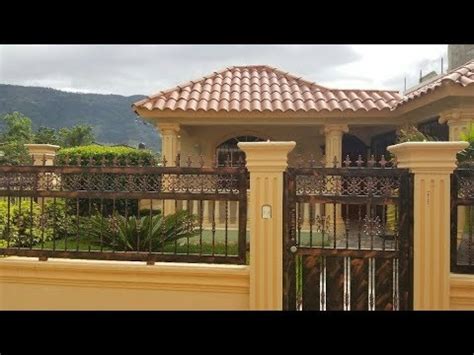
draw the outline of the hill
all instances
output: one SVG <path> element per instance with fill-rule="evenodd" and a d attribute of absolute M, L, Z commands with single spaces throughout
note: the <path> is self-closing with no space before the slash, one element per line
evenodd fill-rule
<path fill-rule="evenodd" d="M 20 112 L 32 119 L 34 129 L 43 126 L 55 128 L 69 127 L 80 123 L 93 125 L 98 143 L 107 144 L 124 144 L 135 147 L 142 141 L 148 147 L 157 151 L 161 150 L 161 138 L 154 128 L 137 117 L 130 107 L 132 103 L 146 97 L 141 95 L 128 96 L 76 93 L 66 92 L 49 88 L 8 85 L 0 84 L 0 115 L 16 111 Z"/>

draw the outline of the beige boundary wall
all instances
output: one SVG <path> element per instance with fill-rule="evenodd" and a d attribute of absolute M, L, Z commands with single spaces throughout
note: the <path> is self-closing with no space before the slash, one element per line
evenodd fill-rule
<path fill-rule="evenodd" d="M 450 274 L 450 310 L 474 310 L 474 275 L 454 274 Z"/>
<path fill-rule="evenodd" d="M 46 262 L 40 262 L 36 258 L 11 257 L 0 259 L 0 310 L 245 310 L 249 309 L 249 267 L 241 265 L 217 265 L 170 263 L 158 263 L 151 265 L 134 262 L 97 261 L 50 259 Z"/>
<path fill-rule="evenodd" d="M 134 262 L 96 261 L 53 259 L 45 262 L 32 258 L 9 257 L 0 259 L 0 310 L 46 309 L 83 310 L 87 309 L 116 310 L 282 310 L 282 224 L 283 172 L 286 168 L 288 154 L 295 146 L 295 142 L 259 142 L 239 144 L 247 154 L 247 161 L 250 174 L 250 234 L 255 237 L 251 239 L 250 266 L 236 265 L 161 263 L 150 265 Z M 414 200 L 414 306 L 416 310 L 474 309 L 474 275 L 450 274 L 449 230 L 449 176 L 455 167 L 455 154 L 467 146 L 466 142 L 409 142 L 390 147 L 391 151 L 397 155 L 399 166 L 409 168 L 415 176 Z"/>

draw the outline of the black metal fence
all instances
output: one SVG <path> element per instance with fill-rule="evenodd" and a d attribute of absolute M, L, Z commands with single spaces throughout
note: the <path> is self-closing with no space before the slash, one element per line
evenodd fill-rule
<path fill-rule="evenodd" d="M 0 254 L 38 257 L 42 260 L 49 258 L 68 258 L 146 261 L 151 264 L 157 261 L 168 261 L 242 264 L 246 262 L 247 238 L 247 199 L 248 175 L 243 163 L 232 167 L 205 167 L 202 158 L 195 164 L 189 158 L 183 162 L 178 155 L 175 167 L 167 167 L 165 159 L 160 166 L 129 166 L 126 161 L 121 166 L 116 162 L 76 160 L 74 166 L 66 163 L 61 166 L 34 165 L 22 166 L 0 166 Z"/>
<path fill-rule="evenodd" d="M 474 274 L 474 246 L 473 242 L 474 220 L 474 169 L 470 168 L 459 168 L 453 171 L 451 179 L 451 272 L 460 273 Z"/>
<path fill-rule="evenodd" d="M 312 159 L 306 165 L 287 169 L 286 177 L 284 285 L 284 307 L 289 310 L 402 310 L 412 308 L 412 177 L 406 169 L 398 169 L 384 159 L 376 162 L 373 157 L 366 163 L 360 158 L 353 163 L 347 158 L 343 163 L 345 167 L 336 167 L 339 162 L 333 161 L 334 167 L 325 167 L 325 161 L 320 166 Z"/>

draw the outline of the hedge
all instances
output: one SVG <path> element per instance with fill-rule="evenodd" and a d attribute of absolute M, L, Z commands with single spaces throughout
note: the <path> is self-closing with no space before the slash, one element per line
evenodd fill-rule
<path fill-rule="evenodd" d="M 154 152 L 149 150 L 120 146 L 110 146 L 90 145 L 77 147 L 60 149 L 57 155 L 56 165 L 77 165 L 79 156 L 81 159 L 81 166 L 96 165 L 100 165 L 104 164 L 105 166 L 118 165 L 123 166 L 127 165 L 132 166 L 157 166 L 159 161 L 159 155 Z M 121 214 L 138 215 L 138 200 L 131 200 L 117 199 L 115 202 L 115 211 Z M 79 215 L 84 216 L 88 214 L 89 210 L 89 199 L 79 199 Z M 114 209 L 112 200 L 105 200 L 102 208 L 104 215 L 111 215 Z M 92 199 L 91 202 L 94 208 L 100 209 L 100 199 Z M 76 209 L 74 200 L 68 200 L 68 206 Z"/>
<path fill-rule="evenodd" d="M 122 166 L 129 165 L 134 166 L 138 165 L 149 166 L 156 166 L 158 163 L 158 155 L 154 152 L 150 150 L 144 150 L 129 147 L 117 146 L 110 146 L 91 145 L 87 146 L 60 149 L 57 155 L 56 165 L 65 165 L 68 158 L 67 165 L 77 165 L 79 156 L 81 159 L 81 166 L 87 166 L 91 162 L 95 165 L 100 165 L 103 163 L 107 166 L 114 165 L 114 159 L 117 164 Z"/>

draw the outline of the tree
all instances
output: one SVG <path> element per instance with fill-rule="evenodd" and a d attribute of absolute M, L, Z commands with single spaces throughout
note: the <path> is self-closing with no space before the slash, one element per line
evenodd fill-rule
<path fill-rule="evenodd" d="M 59 140 L 61 147 L 72 147 L 79 146 L 90 145 L 94 142 L 95 138 L 92 126 L 86 125 L 77 125 L 71 128 L 64 128 L 60 129 L 59 134 Z"/>
<path fill-rule="evenodd" d="M 33 136 L 32 123 L 31 119 L 18 112 L 12 112 L 14 113 L 3 115 L 2 120 L 6 126 L 5 132 L 1 136 L 3 142 L 8 143 L 16 142 L 21 143 L 27 143 L 31 141 Z"/>
<path fill-rule="evenodd" d="M 26 163 L 30 161 L 30 157 L 27 148 L 23 145 L 31 142 L 33 138 L 32 122 L 29 118 L 18 112 L 12 112 L 14 113 L 4 115 L 1 119 L 5 124 L 5 130 L 0 135 L 0 164 L 8 164 L 17 165 Z"/>
<path fill-rule="evenodd" d="M 36 133 L 34 137 L 34 143 L 41 144 L 49 144 L 58 145 L 59 143 L 59 139 L 57 131 L 53 128 L 44 127 L 40 127 Z"/>

